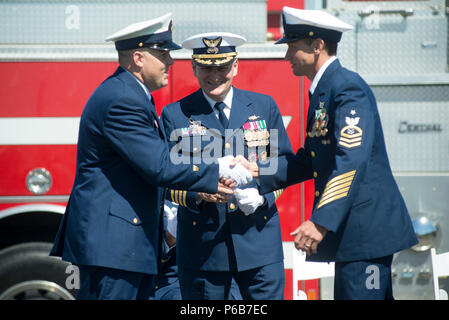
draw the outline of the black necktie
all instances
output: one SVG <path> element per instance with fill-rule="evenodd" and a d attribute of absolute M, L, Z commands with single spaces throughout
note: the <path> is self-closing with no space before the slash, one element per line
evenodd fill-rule
<path fill-rule="evenodd" d="M 214 107 L 218 109 L 219 113 L 219 118 L 220 122 L 225 129 L 227 129 L 229 121 L 225 114 L 224 113 L 224 109 L 226 106 L 226 104 L 222 102 L 217 102 Z"/>

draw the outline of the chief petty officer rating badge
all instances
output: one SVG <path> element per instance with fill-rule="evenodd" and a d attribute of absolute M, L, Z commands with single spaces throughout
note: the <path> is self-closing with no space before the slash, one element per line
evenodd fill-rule
<path fill-rule="evenodd" d="M 349 148 L 360 146 L 362 142 L 362 137 L 363 131 L 358 125 L 361 117 L 354 117 L 356 113 L 354 109 L 350 111 L 351 116 L 346 116 L 345 119 L 346 126 L 342 128 L 340 134 L 339 145 Z"/>

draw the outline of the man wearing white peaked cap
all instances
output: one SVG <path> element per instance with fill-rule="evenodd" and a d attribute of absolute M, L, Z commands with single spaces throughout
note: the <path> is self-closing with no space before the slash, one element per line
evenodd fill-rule
<path fill-rule="evenodd" d="M 77 164 L 75 180 L 68 204 L 51 253 L 78 266 L 81 274 L 81 287 L 78 293 L 78 299 L 151 299 L 155 297 L 154 276 L 159 272 L 162 231 L 162 214 L 166 187 L 173 185 L 181 188 L 213 193 L 218 191 L 232 193 L 232 189 L 219 184 L 218 179 L 224 172 L 233 177 L 231 169 L 221 167 L 215 163 L 209 165 L 175 164 L 171 163 L 165 132 L 157 114 L 151 92 L 168 85 L 168 71 L 173 62 L 169 51 L 181 47 L 172 42 L 172 28 L 171 13 L 161 17 L 130 25 L 107 38 L 114 43 L 118 51 L 120 67 L 102 83 L 89 98 L 81 116 L 77 149 Z M 239 181 L 244 184 L 244 178 L 252 176 L 239 173 Z"/>
<path fill-rule="evenodd" d="M 180 49 L 182 47 L 172 41 L 173 23 L 171 19 L 171 13 L 166 14 L 166 15 L 153 19 L 132 24 L 117 32 L 109 36 L 104 40 L 109 41 L 114 41 L 116 49 L 119 51 L 146 47 L 159 50 L 167 51 Z"/>
<path fill-rule="evenodd" d="M 291 64 L 292 72 L 297 76 L 305 76 L 311 81 L 307 122 L 307 133 L 304 148 L 300 148 L 295 156 L 280 158 L 278 171 L 275 176 L 260 176 L 260 191 L 265 192 L 314 178 L 315 192 L 311 218 L 300 225 L 291 235 L 295 236 L 295 247 L 306 252 L 309 261 L 335 261 L 334 299 L 393 299 L 391 273 L 393 253 L 409 248 L 417 243 L 408 211 L 391 172 L 375 97 L 366 82 L 356 73 L 343 68 L 336 57 L 337 45 L 345 31 L 350 31 L 353 27 L 324 11 L 298 9 L 285 7 L 282 12 L 284 35 L 277 43 L 287 43 L 288 49 L 284 59 Z"/>
<path fill-rule="evenodd" d="M 260 194 L 254 181 L 245 188 L 235 188 L 233 197 L 215 193 L 201 193 L 179 189 L 169 189 L 171 200 L 179 204 L 177 238 L 177 258 L 181 291 L 184 299 L 208 299 L 217 300 L 235 298 L 235 283 L 243 299 L 283 299 L 284 287 L 284 271 L 282 242 L 279 217 L 275 202 L 283 190 Z M 276 150 L 279 155 L 293 154 L 280 112 L 272 97 L 255 92 L 238 89 L 231 84 L 238 71 L 237 47 L 247 42 L 243 36 L 225 32 L 212 32 L 195 35 L 183 41 L 183 47 L 192 50 L 192 70 L 200 86 L 198 90 L 178 101 L 164 107 L 161 116 L 167 136 L 178 130 L 175 141 L 170 141 L 170 148 L 181 142 L 194 148 L 184 153 L 191 161 L 224 155 L 230 158 L 240 153 L 254 162 L 258 158 L 268 161 L 271 157 L 270 150 Z M 268 139 L 276 134 L 278 139 Z"/>

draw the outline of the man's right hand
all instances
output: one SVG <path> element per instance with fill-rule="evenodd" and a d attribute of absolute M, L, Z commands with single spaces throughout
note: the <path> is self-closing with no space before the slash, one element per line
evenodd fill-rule
<path fill-rule="evenodd" d="M 224 178 L 231 179 L 235 181 L 235 187 L 240 187 L 245 185 L 251 182 L 253 178 L 249 171 L 245 167 L 239 163 L 234 163 L 231 167 L 230 163 L 234 162 L 234 157 L 230 155 L 218 159 L 219 169 L 219 177 Z"/>
<path fill-rule="evenodd" d="M 197 200 L 199 200 L 208 202 L 219 203 L 223 204 L 231 200 L 233 198 L 230 196 L 219 193 L 213 194 L 204 193 L 200 192 L 197 195 Z"/>
<path fill-rule="evenodd" d="M 240 164 L 247 169 L 254 178 L 259 178 L 259 168 L 256 162 L 252 162 L 248 161 L 245 157 L 241 155 L 237 155 L 231 162 L 230 167 L 234 166 L 238 164 Z"/>
<path fill-rule="evenodd" d="M 218 185 L 217 193 L 224 195 L 228 195 L 232 196 L 234 192 L 233 193 L 233 189 L 236 185 L 235 181 L 229 178 L 220 178 Z"/>

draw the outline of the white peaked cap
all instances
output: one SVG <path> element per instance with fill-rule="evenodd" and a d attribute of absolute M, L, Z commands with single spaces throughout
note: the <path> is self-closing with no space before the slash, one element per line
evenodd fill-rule
<path fill-rule="evenodd" d="M 107 37 L 104 41 L 114 41 L 116 45 L 117 50 L 125 50 L 142 47 L 150 47 L 156 49 L 167 50 L 180 49 L 181 47 L 172 42 L 172 13 L 168 13 L 160 17 L 153 19 L 134 23 L 122 29 Z"/>
<path fill-rule="evenodd" d="M 232 46 L 236 47 L 244 44 L 247 40 L 242 36 L 226 32 L 211 32 L 205 33 L 195 35 L 190 37 L 186 39 L 182 42 L 182 47 L 187 49 L 191 49 L 206 48 L 206 46 L 202 39 L 204 38 L 209 39 L 215 39 L 221 36 L 222 40 L 220 46 Z"/>
<path fill-rule="evenodd" d="M 182 46 L 187 49 L 192 49 L 193 53 L 192 57 L 194 62 L 199 65 L 206 66 L 219 66 L 227 64 L 234 60 L 237 54 L 236 47 L 244 44 L 246 41 L 245 37 L 236 34 L 225 32 L 210 32 L 195 35 L 188 38 L 182 42 Z"/>
<path fill-rule="evenodd" d="M 284 37 L 276 43 L 284 43 L 294 41 L 304 37 L 321 38 L 325 40 L 330 40 L 339 42 L 343 32 L 353 29 L 351 25 L 324 11 L 320 10 L 305 10 L 288 7 L 283 7 L 282 15 L 283 17 Z"/>

